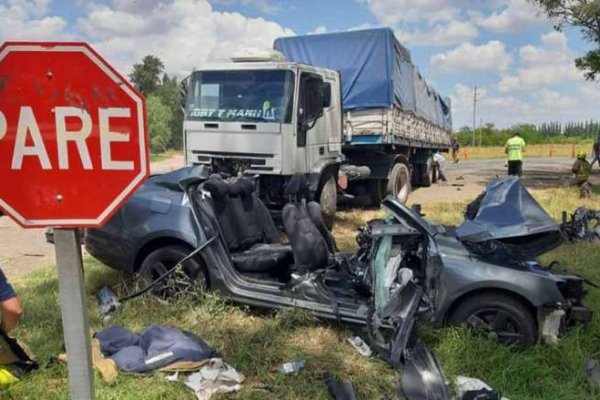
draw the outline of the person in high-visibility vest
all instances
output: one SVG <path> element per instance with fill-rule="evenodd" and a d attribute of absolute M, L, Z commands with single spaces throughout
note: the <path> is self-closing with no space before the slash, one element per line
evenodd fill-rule
<path fill-rule="evenodd" d="M 517 176 L 522 176 L 523 154 L 525 151 L 526 142 L 520 136 L 518 132 L 515 132 L 511 138 L 507 140 L 505 147 L 505 154 L 507 155 L 508 163 L 508 175 Z"/>

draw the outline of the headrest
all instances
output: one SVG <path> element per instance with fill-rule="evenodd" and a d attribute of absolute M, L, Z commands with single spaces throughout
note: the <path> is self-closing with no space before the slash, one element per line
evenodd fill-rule
<path fill-rule="evenodd" d="M 227 182 L 222 179 L 220 175 L 214 174 L 204 183 L 204 188 L 210 193 L 213 199 L 221 199 L 228 195 L 230 191 L 230 187 Z"/>
<path fill-rule="evenodd" d="M 236 195 L 244 197 L 250 196 L 255 190 L 255 186 L 253 182 L 247 179 L 243 178 L 239 178 L 237 181 L 232 184 L 231 183 L 230 194 L 235 196 Z"/>
<path fill-rule="evenodd" d="M 293 196 L 298 199 L 303 198 L 309 199 L 309 190 L 305 175 L 300 174 L 296 174 L 289 180 L 285 187 L 284 192 L 284 196 Z"/>

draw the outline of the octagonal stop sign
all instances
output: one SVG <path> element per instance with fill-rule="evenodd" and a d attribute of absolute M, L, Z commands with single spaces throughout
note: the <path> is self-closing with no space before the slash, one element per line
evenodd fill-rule
<path fill-rule="evenodd" d="M 0 208 L 23 227 L 97 227 L 102 225 L 136 189 L 145 179 L 149 172 L 145 109 L 145 101 L 139 92 L 86 43 L 40 43 L 6 42 L 0 48 Z"/>

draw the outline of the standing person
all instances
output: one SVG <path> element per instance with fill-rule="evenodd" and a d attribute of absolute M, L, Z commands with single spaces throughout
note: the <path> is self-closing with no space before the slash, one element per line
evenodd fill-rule
<path fill-rule="evenodd" d="M 586 160 L 587 154 L 581 150 L 577 155 L 577 159 L 574 163 L 572 167 L 572 171 L 575 175 L 575 185 L 580 186 L 580 198 L 589 198 L 591 195 L 591 186 L 588 181 L 591 171 L 591 167 L 590 163 Z"/>
<path fill-rule="evenodd" d="M 447 181 L 445 174 L 445 159 L 441 154 L 439 151 L 436 151 L 433 156 L 433 160 L 437 168 L 438 175 L 440 180 L 444 185 Z"/>
<path fill-rule="evenodd" d="M 505 154 L 507 155 L 508 163 L 508 175 L 516 176 L 520 177 L 522 174 L 523 157 L 523 153 L 525 150 L 526 143 L 520 136 L 518 132 L 515 132 L 511 138 L 507 140 L 505 147 Z"/>
<path fill-rule="evenodd" d="M 460 144 L 458 140 L 455 138 L 453 138 L 451 143 L 452 157 L 452 158 L 455 164 L 459 162 L 459 158 L 458 156 L 460 148 Z"/>
<path fill-rule="evenodd" d="M 598 162 L 599 168 L 600 166 L 600 136 L 598 136 L 598 137 L 593 145 L 593 151 L 592 153 L 593 157 L 592 161 L 590 165 L 590 171 L 594 164 L 594 163 Z"/>

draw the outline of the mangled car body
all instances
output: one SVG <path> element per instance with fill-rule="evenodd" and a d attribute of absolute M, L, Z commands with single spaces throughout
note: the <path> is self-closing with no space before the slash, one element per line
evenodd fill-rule
<path fill-rule="evenodd" d="M 227 299 L 248 305 L 271 308 L 301 307 L 321 317 L 368 327 L 371 343 L 386 350 L 389 363 L 400 365 L 410 349 L 411 331 L 417 314 L 437 323 L 464 323 L 504 342 L 529 345 L 546 335 L 557 335 L 559 327 L 592 317 L 580 300 L 585 295 L 582 278 L 572 275 L 554 273 L 531 259 L 560 244 L 562 237 L 557 226 L 515 178 L 503 178 L 491 183 L 477 204 L 470 206 L 470 219 L 457 228 L 430 224 L 416 211 L 389 197 L 381 203 L 386 215 L 362 228 L 357 237 L 359 248 L 355 254 L 340 253 L 331 234 L 323 224 L 320 205 L 302 199 L 302 181 L 294 182 L 285 190 L 290 202 L 282 209 L 283 224 L 289 243 L 283 241 L 267 209 L 257 196 L 252 181 L 245 179 L 225 179 L 208 173 L 203 167 L 192 167 L 150 179 L 137 193 L 103 228 L 88 231 L 85 238 L 87 251 L 113 268 L 139 273 L 149 281 L 163 274 L 181 258 L 213 237 L 219 238 L 183 267 L 189 278 L 198 280 Z M 163 282 L 154 288 L 158 295 L 169 289 Z M 424 354 L 419 361 L 433 368 Z"/>

